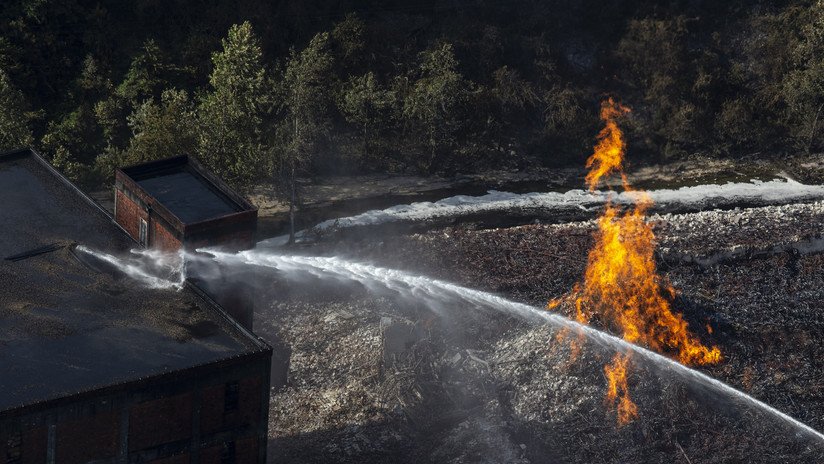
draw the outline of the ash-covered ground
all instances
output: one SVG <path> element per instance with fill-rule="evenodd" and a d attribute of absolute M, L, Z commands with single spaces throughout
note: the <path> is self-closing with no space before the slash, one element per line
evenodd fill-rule
<path fill-rule="evenodd" d="M 394 292 L 376 292 L 357 283 L 273 273 L 256 317 L 256 331 L 276 341 L 289 365 L 286 385 L 272 391 L 269 454 L 271 462 L 532 462 L 679 462 L 690 463 L 777 462 L 822 462 L 824 444 L 755 407 L 658 365 L 633 357 L 629 383 L 641 417 L 619 428 L 612 407 L 604 401 L 606 382 L 602 369 L 615 353 L 587 340 L 576 358 L 569 347 L 579 338 L 550 326 L 528 323 L 490 308 L 398 297 Z M 659 242 L 659 270 L 679 292 L 674 304 L 705 344 L 718 345 L 725 357 L 720 364 L 699 369 L 819 430 L 824 430 L 824 284 L 821 226 L 824 222 L 824 202 L 651 216 Z M 426 233 L 376 236 L 365 233 L 359 239 L 315 244 L 298 252 L 342 257 L 426 275 L 539 306 L 567 292 L 583 273 L 595 223 L 589 221 L 551 225 L 532 225 L 490 230 L 475 229 L 471 224 L 430 230 Z"/>

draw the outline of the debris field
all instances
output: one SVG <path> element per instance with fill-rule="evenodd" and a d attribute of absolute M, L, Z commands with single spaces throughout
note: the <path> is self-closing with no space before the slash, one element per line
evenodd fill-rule
<path fill-rule="evenodd" d="M 548 325 L 535 325 L 488 308 L 455 305 L 433 308 L 427 303 L 374 292 L 359 284 L 313 278 L 291 279 L 275 273 L 256 314 L 256 330 L 287 348 L 286 383 L 272 389 L 269 454 L 271 462 L 433 462 L 446 463 L 641 462 L 728 463 L 739 462 L 820 462 L 824 444 L 734 395 L 724 394 L 664 367 L 635 357 L 630 365 L 630 390 L 639 408 L 639 419 L 619 428 L 614 411 L 604 400 L 606 386 L 602 366 L 615 352 L 585 339 L 578 355 L 573 348 L 580 338 Z M 823 202 L 650 216 L 658 242 L 658 268 L 678 291 L 673 305 L 703 342 L 721 348 L 722 363 L 698 369 L 818 430 L 824 430 L 824 279 Z M 318 242 L 301 252 L 337 256 L 427 275 L 540 307 L 566 293 L 583 274 L 595 224 L 592 220 L 550 225 L 528 225 L 499 229 L 480 229 L 470 224 L 436 228 L 419 234 L 364 234 L 356 240 Z"/>

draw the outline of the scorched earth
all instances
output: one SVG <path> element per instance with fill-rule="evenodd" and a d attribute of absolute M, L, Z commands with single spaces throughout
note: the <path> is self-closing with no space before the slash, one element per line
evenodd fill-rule
<path fill-rule="evenodd" d="M 614 405 L 605 401 L 604 365 L 610 362 L 616 350 L 586 339 L 578 357 L 553 326 L 531 323 L 486 306 L 384 290 L 366 277 L 355 282 L 330 275 L 261 269 L 261 300 L 255 322 L 257 331 L 280 345 L 287 382 L 272 392 L 269 454 L 272 462 L 686 462 L 820 462 L 824 452 L 822 440 L 746 401 L 654 363 L 633 357 L 628 382 L 639 416 L 624 426 L 616 424 Z M 824 428 L 824 282 L 821 225 L 824 219 L 824 202 L 808 200 L 801 203 L 649 216 L 657 241 L 657 268 L 678 292 L 672 308 L 683 315 L 694 335 L 723 352 L 723 362 L 696 368 L 820 431 Z M 582 277 L 596 224 L 592 221 L 486 229 L 479 223 L 435 227 L 423 233 L 375 231 L 365 227 L 343 238 L 332 236 L 299 249 L 298 254 L 331 256 L 425 275 L 540 307 L 567 292 Z"/>

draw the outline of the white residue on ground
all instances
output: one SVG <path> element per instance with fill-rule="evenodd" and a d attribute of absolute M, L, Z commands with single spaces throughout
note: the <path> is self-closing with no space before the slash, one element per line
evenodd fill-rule
<path fill-rule="evenodd" d="M 349 217 L 326 220 L 311 229 L 316 232 L 360 226 L 375 225 L 398 221 L 417 221 L 482 213 L 506 212 L 516 210 L 544 210 L 577 208 L 587 208 L 604 204 L 608 200 L 621 204 L 632 204 L 638 199 L 638 192 L 589 191 L 577 189 L 564 192 L 537 192 L 521 194 L 493 191 L 481 196 L 458 195 L 433 202 L 419 202 L 394 206 L 383 210 L 373 210 Z M 647 192 L 656 205 L 681 205 L 689 207 L 710 206 L 719 203 L 732 204 L 750 202 L 773 204 L 804 200 L 824 199 L 824 186 L 803 184 L 790 179 L 777 179 L 765 182 L 756 180 L 746 183 L 711 184 L 673 189 L 651 190 Z M 265 246 L 275 246 L 285 243 L 286 237 L 277 237 L 261 243 Z M 308 232 L 302 231 L 299 236 L 305 236 Z"/>

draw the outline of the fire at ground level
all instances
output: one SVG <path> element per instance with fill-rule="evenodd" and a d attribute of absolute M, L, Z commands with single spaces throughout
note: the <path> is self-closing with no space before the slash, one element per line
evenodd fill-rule
<path fill-rule="evenodd" d="M 613 409 L 603 400 L 606 386 L 602 367 L 614 353 L 586 343 L 579 358 L 571 361 L 569 343 L 559 342 L 555 328 L 532 325 L 490 309 L 396 297 L 392 292 L 376 293 L 360 284 L 305 276 L 296 281 L 275 272 L 269 289 L 274 302 L 257 310 L 256 330 L 287 347 L 282 354 L 288 359 L 288 385 L 272 393 L 269 454 L 271 461 L 317 462 L 817 462 L 824 453 L 824 445 L 750 407 L 637 361 L 631 367 L 629 386 L 639 409 L 639 418 L 624 427 L 616 427 Z M 824 202 L 651 217 L 659 241 L 658 266 L 679 292 L 674 305 L 702 340 L 720 347 L 725 361 L 700 370 L 791 415 L 817 430 L 824 430 L 824 319 L 819 307 L 824 298 L 824 258 L 820 227 L 824 217 Z M 309 254 L 338 255 L 420 273 L 543 307 L 547 299 L 564 294 L 583 273 L 594 225 L 592 221 L 550 225 L 534 225 L 481 231 L 469 225 L 434 229 L 424 233 L 366 237 L 356 241 L 317 244 L 303 251 Z"/>

